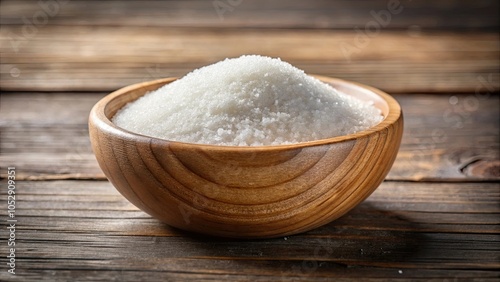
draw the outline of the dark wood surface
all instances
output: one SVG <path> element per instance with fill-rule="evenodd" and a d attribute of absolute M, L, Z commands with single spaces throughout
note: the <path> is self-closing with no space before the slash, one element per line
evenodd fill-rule
<path fill-rule="evenodd" d="M 0 89 L 0 175 L 1 179 L 0 222 L 0 281 L 316 281 L 371 280 L 498 281 L 500 277 L 500 140 L 498 1 L 400 1 L 405 8 L 364 45 L 356 45 L 356 26 L 362 28 L 373 19 L 370 12 L 384 10 L 390 1 L 236 1 L 232 10 L 219 17 L 211 1 L 59 1 L 54 15 L 48 15 L 46 23 L 34 25 L 36 31 L 28 33 L 35 14 L 43 10 L 38 1 L 0 1 Z M 236 240 L 207 237 L 176 230 L 150 217 L 125 200 L 106 179 L 98 167 L 90 147 L 87 125 L 88 113 L 95 102 L 114 89 L 136 82 L 171 76 L 180 76 L 199 66 L 247 53 L 278 56 L 311 73 L 343 78 L 369 84 L 389 92 L 401 103 L 405 117 L 405 131 L 401 148 L 393 168 L 384 182 L 368 199 L 345 216 L 325 226 L 303 234 L 267 240 Z M 7 273 L 7 169 L 15 165 L 17 181 L 16 276 Z M 347 57 L 341 47 L 345 43 L 357 46 L 356 52 Z"/>

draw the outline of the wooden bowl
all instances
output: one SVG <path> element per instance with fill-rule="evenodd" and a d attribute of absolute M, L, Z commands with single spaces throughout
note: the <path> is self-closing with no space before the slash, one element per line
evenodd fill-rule
<path fill-rule="evenodd" d="M 350 135 L 289 145 L 245 147 L 208 145 L 177 142 L 150 137 L 130 132 L 115 125 L 110 120 L 120 108 L 148 92 L 176 80 L 171 78 L 136 84 L 118 90 L 105 97 L 94 106 L 90 114 L 89 123 L 91 143 L 98 162 L 107 177 L 120 193 L 140 209 L 170 225 L 182 229 L 216 236 L 242 238 L 263 238 L 283 236 L 304 232 L 328 223 L 342 216 L 369 196 L 381 183 L 391 168 L 399 148 L 403 130 L 403 118 L 400 106 L 391 96 L 379 90 L 359 84 L 332 78 L 315 76 L 343 92 L 363 100 L 371 100 L 382 112 L 385 118 L 379 124 L 367 130 Z"/>

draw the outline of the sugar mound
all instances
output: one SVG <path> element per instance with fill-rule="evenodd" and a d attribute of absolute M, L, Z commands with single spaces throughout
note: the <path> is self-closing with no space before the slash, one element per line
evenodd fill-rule
<path fill-rule="evenodd" d="M 381 112 L 372 105 L 337 91 L 333 87 L 305 74 L 302 70 L 278 59 L 254 55 L 247 55 L 233 59 L 229 59 L 195 70 L 184 77 L 144 96 L 120 109 L 112 120 L 116 125 L 133 132 L 149 136 L 176 141 L 219 145 L 250 146 L 288 144 L 321 139 L 350 134 L 364 130 L 382 121 Z"/>

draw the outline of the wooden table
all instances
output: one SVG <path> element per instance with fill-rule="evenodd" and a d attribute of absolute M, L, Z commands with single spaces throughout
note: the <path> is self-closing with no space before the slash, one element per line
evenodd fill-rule
<path fill-rule="evenodd" d="M 409 279 L 447 281 L 498 280 L 500 276 L 500 223 L 499 74 L 498 1 L 395 1 L 241 1 L 81 1 L 77 0 L 19 1 L 1 1 L 1 32 L 0 174 L 2 178 L 0 211 L 1 281 L 318 281 Z M 166 226 L 131 205 L 108 182 L 97 165 L 89 144 L 87 119 L 91 106 L 110 91 L 132 83 L 170 76 L 180 76 L 195 68 L 223 59 L 250 53 L 279 57 L 311 73 L 343 78 L 378 87 L 390 93 L 401 103 L 405 117 L 405 133 L 398 157 L 388 177 L 372 196 L 345 216 L 325 226 L 303 234 L 276 239 L 247 241 L 213 238 L 188 233 Z M 15 276 L 8 273 L 7 265 L 9 230 L 7 198 L 8 171 L 15 171 Z"/>

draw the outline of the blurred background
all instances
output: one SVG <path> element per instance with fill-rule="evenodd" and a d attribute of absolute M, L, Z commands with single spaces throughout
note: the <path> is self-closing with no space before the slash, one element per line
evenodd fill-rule
<path fill-rule="evenodd" d="M 110 91 L 135 82 L 173 76 L 181 76 L 193 69 L 230 57 L 236 57 L 245 54 L 258 54 L 281 58 L 310 73 L 339 77 L 368 84 L 392 93 L 473 93 L 482 80 L 487 80 L 490 91 L 496 92 L 499 87 L 499 59 L 498 18 L 499 2 L 495 0 L 440 0 L 350 0 L 269 1 L 263 0 L 212 0 L 156 1 L 2 0 L 0 4 L 1 91 Z"/>

